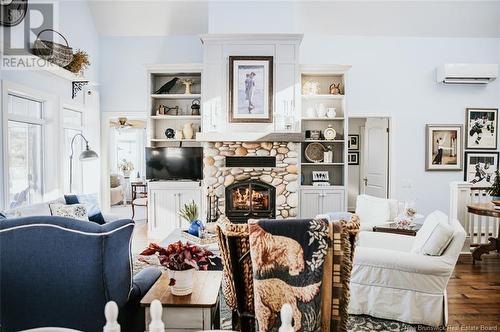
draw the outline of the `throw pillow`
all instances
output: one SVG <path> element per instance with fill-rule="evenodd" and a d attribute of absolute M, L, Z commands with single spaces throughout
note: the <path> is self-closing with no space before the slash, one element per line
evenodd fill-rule
<path fill-rule="evenodd" d="M 89 221 L 87 213 L 87 208 L 82 204 L 78 204 L 68 205 L 57 203 L 48 204 L 50 208 L 52 216 L 58 216 L 76 219 L 78 220 Z"/>
<path fill-rule="evenodd" d="M 429 215 L 428 215 L 423 225 L 416 235 L 411 251 L 412 253 L 435 256 L 439 256 L 443 254 L 444 251 L 452 240 L 454 231 L 453 227 L 448 222 L 448 216 L 440 211 L 435 211 Z"/>
<path fill-rule="evenodd" d="M 89 220 L 101 225 L 105 224 L 106 222 L 100 210 L 98 205 L 97 196 L 93 194 L 84 194 L 80 195 L 64 195 L 65 200 L 67 205 L 79 204 L 83 204 L 87 207 L 88 215 Z"/>
<path fill-rule="evenodd" d="M 391 205 L 389 200 L 370 196 L 366 195 L 361 195 L 357 197 L 356 208 L 356 212 L 362 225 L 365 224 L 377 225 L 386 223 L 390 221 L 391 217 Z"/>

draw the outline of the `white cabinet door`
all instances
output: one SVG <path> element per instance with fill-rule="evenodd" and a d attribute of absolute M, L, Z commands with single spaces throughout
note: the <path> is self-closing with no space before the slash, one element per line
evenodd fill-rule
<path fill-rule="evenodd" d="M 344 190 L 324 190 L 321 194 L 322 207 L 321 208 L 321 215 L 329 212 L 339 212 L 344 211 Z"/>
<path fill-rule="evenodd" d="M 148 236 L 159 239 L 167 236 L 178 226 L 177 223 L 178 218 L 176 212 L 176 207 L 177 201 L 174 190 L 155 190 L 149 190 L 148 205 L 149 211 L 149 232 Z"/>
<path fill-rule="evenodd" d="M 198 214 L 199 212 L 198 218 L 202 221 L 204 216 L 201 215 L 202 211 L 201 200 L 201 187 L 200 189 L 192 190 L 189 189 L 177 190 L 176 193 L 178 196 L 176 199 L 179 205 L 176 210 L 176 212 L 178 223 L 178 227 L 185 229 L 189 228 L 189 223 L 185 220 L 179 216 L 177 212 L 182 208 L 183 208 L 184 204 L 191 203 L 193 200 L 197 204 L 198 208 Z"/>
<path fill-rule="evenodd" d="M 305 189 L 301 190 L 300 201 L 300 213 L 302 218 L 314 218 L 316 215 L 321 213 L 321 202 L 320 191 L 313 189 Z"/>

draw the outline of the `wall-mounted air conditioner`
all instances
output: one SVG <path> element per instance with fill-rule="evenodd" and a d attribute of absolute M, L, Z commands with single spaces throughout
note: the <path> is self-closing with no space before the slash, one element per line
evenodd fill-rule
<path fill-rule="evenodd" d="M 438 67 L 436 72 L 437 82 L 448 84 L 486 84 L 495 80 L 498 75 L 498 64 L 445 64 Z"/>

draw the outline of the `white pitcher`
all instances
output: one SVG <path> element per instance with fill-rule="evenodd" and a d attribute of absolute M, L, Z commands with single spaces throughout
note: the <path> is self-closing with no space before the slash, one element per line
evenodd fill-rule
<path fill-rule="evenodd" d="M 192 139 L 194 135 L 194 131 L 192 125 L 194 124 L 190 123 L 185 123 L 187 124 L 184 124 L 182 131 L 184 139 Z"/>

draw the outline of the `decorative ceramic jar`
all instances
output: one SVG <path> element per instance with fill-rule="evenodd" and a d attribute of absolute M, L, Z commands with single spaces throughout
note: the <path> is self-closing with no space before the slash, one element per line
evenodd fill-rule
<path fill-rule="evenodd" d="M 322 103 L 321 102 L 318 106 L 318 117 L 322 118 L 326 117 L 327 111 L 325 105 Z"/>
<path fill-rule="evenodd" d="M 177 296 L 185 296 L 191 294 L 193 291 L 194 268 L 191 269 L 179 271 L 167 269 L 170 280 L 171 294 Z"/>
<path fill-rule="evenodd" d="M 335 118 L 336 116 L 336 108 L 330 107 L 331 108 L 327 108 L 327 117 L 330 118 Z"/>
<path fill-rule="evenodd" d="M 185 123 L 182 130 L 184 138 L 185 139 L 192 139 L 194 135 L 194 131 L 192 125 L 194 124 L 190 123 Z"/>
<path fill-rule="evenodd" d="M 188 229 L 188 233 L 194 236 L 200 237 L 199 236 L 200 231 L 203 227 L 203 225 L 201 221 L 199 220 L 192 220 Z"/>
<path fill-rule="evenodd" d="M 165 131 L 165 136 L 170 139 L 173 139 L 175 136 L 175 130 L 171 128 L 167 128 Z"/>

